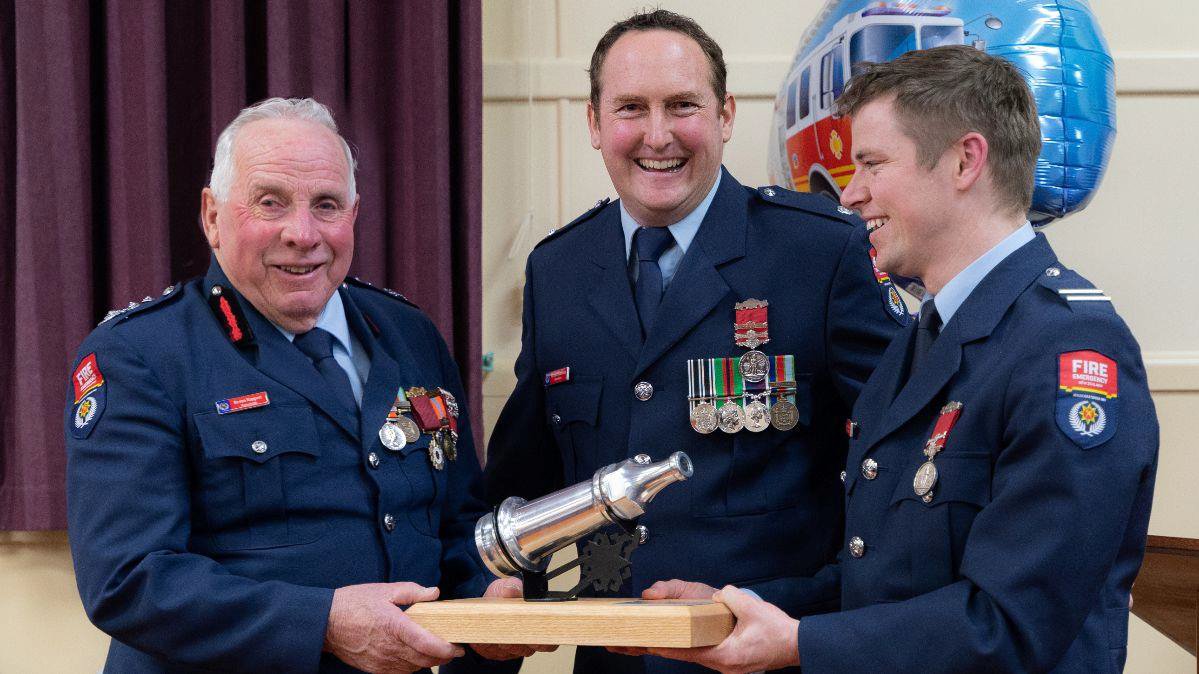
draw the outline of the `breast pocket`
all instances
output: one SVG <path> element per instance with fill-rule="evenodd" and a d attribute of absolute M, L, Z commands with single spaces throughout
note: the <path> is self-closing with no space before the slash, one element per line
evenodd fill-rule
<path fill-rule="evenodd" d="M 727 515 L 750 514 L 788 508 L 813 497 L 808 489 L 815 463 L 823 458 L 812 453 L 820 450 L 811 446 L 812 395 L 810 374 L 797 374 L 795 401 L 797 422 L 790 430 L 780 430 L 772 426 L 761 432 L 752 432 L 745 428 L 733 436 L 733 457 L 726 485 Z"/>
<path fill-rule="evenodd" d="M 893 493 L 890 507 L 892 512 L 887 525 L 896 544 L 906 547 L 912 564 L 913 594 L 921 594 L 954 582 L 957 578 L 966 539 L 977 514 L 991 499 L 991 458 L 988 452 L 945 452 L 937 456 L 934 461 L 938 475 L 929 500 L 915 494 L 913 482 L 922 461 L 915 462 L 905 470 Z"/>
<path fill-rule="evenodd" d="M 216 546 L 228 550 L 264 548 L 307 543 L 317 539 L 325 528 L 324 520 L 312 513 L 322 505 L 318 502 L 321 485 L 320 444 L 312 411 L 306 406 L 273 406 L 231 414 L 202 413 L 194 416 L 202 447 L 199 463 L 199 478 L 206 520 Z"/>
<path fill-rule="evenodd" d="M 577 375 L 571 381 L 548 387 L 546 391 L 546 422 L 553 431 L 562 456 L 565 482 L 569 486 L 579 480 L 576 467 L 582 457 L 586 457 L 596 450 L 590 445 L 595 435 L 598 419 L 603 382 L 602 376 L 592 375 Z"/>

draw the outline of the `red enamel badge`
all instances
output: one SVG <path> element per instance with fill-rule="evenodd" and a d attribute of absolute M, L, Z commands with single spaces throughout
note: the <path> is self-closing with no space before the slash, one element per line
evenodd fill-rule
<path fill-rule="evenodd" d="M 545 386 L 551 386 L 570 381 L 571 377 L 570 367 L 563 367 L 546 373 L 545 378 Z"/>
<path fill-rule="evenodd" d="M 93 353 L 85 357 L 75 371 L 72 378 L 76 404 L 81 401 L 87 393 L 99 387 L 105 382 L 96 360 L 95 354 Z"/>

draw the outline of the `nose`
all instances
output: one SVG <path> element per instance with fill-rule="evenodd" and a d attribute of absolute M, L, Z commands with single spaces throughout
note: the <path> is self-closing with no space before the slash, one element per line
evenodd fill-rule
<path fill-rule="evenodd" d="M 840 197 L 840 203 L 847 208 L 854 210 L 861 210 L 861 207 L 869 200 L 868 191 L 864 185 L 865 181 L 862 177 L 862 172 L 855 168 L 850 180 L 843 190 Z"/>
<path fill-rule="evenodd" d="M 303 249 L 310 249 L 316 247 L 321 241 L 320 231 L 313 215 L 308 208 L 296 208 L 290 215 L 289 219 L 283 228 L 281 234 L 282 241 L 288 246 Z"/>
<path fill-rule="evenodd" d="M 664 150 L 672 142 L 673 136 L 671 119 L 665 110 L 655 110 L 650 115 L 644 139 L 645 146 L 656 151 Z"/>

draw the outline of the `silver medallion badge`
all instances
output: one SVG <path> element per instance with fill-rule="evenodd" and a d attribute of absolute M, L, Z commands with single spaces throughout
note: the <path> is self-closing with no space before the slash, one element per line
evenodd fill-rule
<path fill-rule="evenodd" d="M 937 480 L 938 476 L 938 472 L 936 467 L 932 460 L 928 460 L 921 465 L 917 471 L 913 482 L 913 486 L 915 494 L 922 497 L 926 496 L 931 491 Z"/>
<path fill-rule="evenodd" d="M 392 451 L 400 451 L 406 446 L 407 441 L 404 434 L 396 423 L 389 422 L 385 422 L 379 430 L 378 435 L 383 446 Z"/>
<path fill-rule="evenodd" d="M 734 403 L 726 403 L 718 409 L 718 427 L 724 432 L 731 434 L 739 432 L 744 426 L 745 421 L 744 412 L 740 406 Z"/>
<path fill-rule="evenodd" d="M 764 381 L 769 371 L 769 359 L 763 352 L 752 350 L 739 357 L 740 369 L 742 376 L 746 381 L 753 382 Z"/>
<path fill-rule="evenodd" d="M 710 402 L 705 401 L 697 404 L 692 411 L 691 416 L 691 424 L 694 430 L 702 434 L 708 434 L 713 432 L 719 427 L 717 411 L 714 405 Z"/>
<path fill-rule="evenodd" d="M 765 430 L 770 427 L 771 421 L 771 416 L 769 410 L 765 404 L 757 400 L 753 400 L 744 407 L 745 427 L 752 432 L 760 432 Z"/>

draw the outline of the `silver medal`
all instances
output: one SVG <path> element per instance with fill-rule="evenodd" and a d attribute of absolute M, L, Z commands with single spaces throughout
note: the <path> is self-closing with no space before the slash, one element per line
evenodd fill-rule
<path fill-rule="evenodd" d="M 427 450 L 430 462 L 433 468 L 437 470 L 444 470 L 445 458 L 442 447 L 438 444 L 436 434 L 430 440 Z"/>
<path fill-rule="evenodd" d="M 770 427 L 771 421 L 771 416 L 769 411 L 765 404 L 758 400 L 754 400 L 747 404 L 744 409 L 745 419 L 745 427 L 752 432 L 760 432 L 765 430 Z"/>
<path fill-rule="evenodd" d="M 787 400 L 779 400 L 770 410 L 771 423 L 775 429 L 782 431 L 788 431 L 793 429 L 797 425 L 798 419 L 798 411 L 795 405 Z"/>
<path fill-rule="evenodd" d="M 918 469 L 913 481 L 913 486 L 915 494 L 922 497 L 930 493 L 938 478 L 938 472 L 934 462 L 930 460 L 923 463 Z"/>
<path fill-rule="evenodd" d="M 718 420 L 716 408 L 711 402 L 704 401 L 696 404 L 691 414 L 691 424 L 694 430 L 702 434 L 708 434 L 714 432 L 718 426 Z"/>
<path fill-rule="evenodd" d="M 407 440 L 397 424 L 388 421 L 383 424 L 378 433 L 380 440 L 385 447 L 392 451 L 400 451 L 406 446 Z"/>
<path fill-rule="evenodd" d="M 395 422 L 407 442 L 414 442 L 420 437 L 420 430 L 416 423 L 410 418 L 404 415 L 400 415 L 397 421 Z"/>
<path fill-rule="evenodd" d="M 752 350 L 740 356 L 740 369 L 742 376 L 746 381 L 753 382 L 757 382 L 765 380 L 769 370 L 769 359 L 763 352 Z"/>
<path fill-rule="evenodd" d="M 718 427 L 724 432 L 731 434 L 739 432 L 744 426 L 744 412 L 740 406 L 734 403 L 726 403 L 718 409 Z"/>

